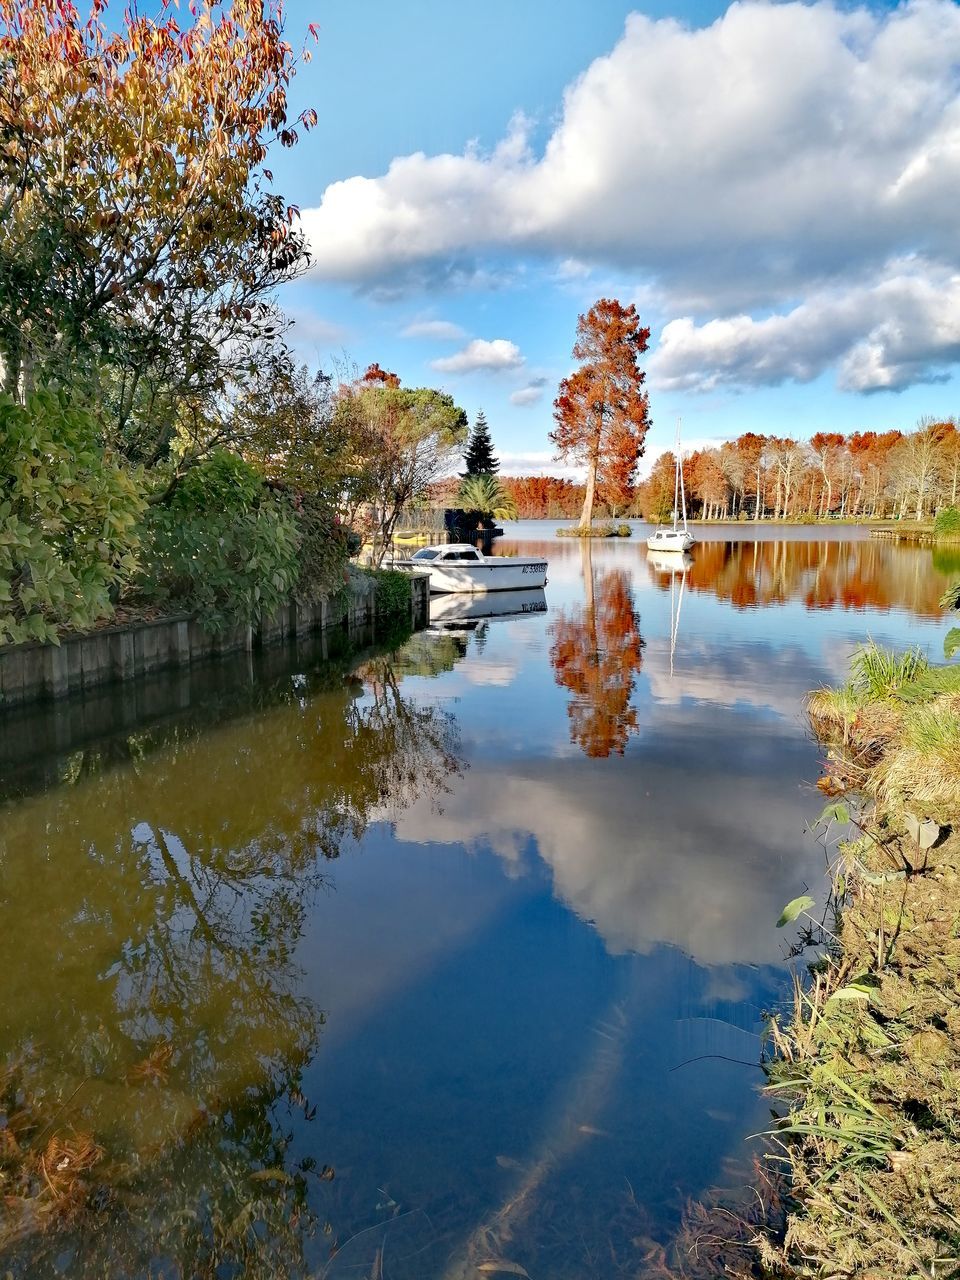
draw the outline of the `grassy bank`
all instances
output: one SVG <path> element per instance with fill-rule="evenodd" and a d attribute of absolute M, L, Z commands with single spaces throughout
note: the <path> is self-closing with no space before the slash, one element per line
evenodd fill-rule
<path fill-rule="evenodd" d="M 632 536 L 632 529 L 628 523 L 610 524 L 604 523 L 585 526 L 578 525 L 561 527 L 556 530 L 556 537 L 607 538 L 619 537 L 627 538 Z"/>
<path fill-rule="evenodd" d="M 932 667 L 917 653 L 896 656 L 871 648 L 857 656 L 848 685 L 812 694 L 809 711 L 816 733 L 827 749 L 826 772 L 819 785 L 833 798 L 821 818 L 828 837 L 841 833 L 832 867 L 832 894 L 826 904 L 800 898 L 786 914 L 811 921 L 803 941 L 821 946 L 808 982 L 798 982 L 791 1019 L 774 1022 L 775 1061 L 770 1068 L 769 1093 L 787 1106 L 777 1133 L 793 1189 L 784 1242 L 767 1250 L 773 1275 L 882 1279 L 960 1277 L 960 836 L 960 668 Z"/>

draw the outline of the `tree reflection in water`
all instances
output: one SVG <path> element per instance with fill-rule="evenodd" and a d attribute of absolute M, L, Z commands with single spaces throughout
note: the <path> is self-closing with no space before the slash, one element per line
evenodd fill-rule
<path fill-rule="evenodd" d="M 5 807 L 0 828 L 0 939 L 0 1093 L 6 1093 L 0 1124 L 0 1269 L 16 1276 L 172 1274 L 288 1275 L 302 1269 L 322 1182 L 332 1171 L 287 1154 L 294 1128 L 316 1113 L 301 1091 L 301 1074 L 317 1048 L 324 1015 L 298 991 L 297 945 L 325 863 L 376 820 L 443 790 L 460 770 L 458 726 L 450 713 L 403 696 L 391 656 L 379 655 L 313 685 L 300 679 L 281 703 L 208 731 L 176 729 L 131 737 L 128 763 L 90 777 L 78 766 L 76 784 Z M 105 1154 L 93 1174 L 66 1194 L 59 1182 L 44 1181 L 42 1155 L 53 1137 L 91 1133 Z"/>
<path fill-rule="evenodd" d="M 585 597 L 584 607 L 562 611 L 550 628 L 551 641 L 550 658 L 556 681 L 573 695 L 567 707 L 572 741 L 590 758 L 606 758 L 612 753 L 623 754 L 629 737 L 638 730 L 637 713 L 630 701 L 642 662 L 643 641 L 631 591 L 629 575 L 625 570 L 610 570 L 594 575 L 590 539 L 581 540 Z"/>
<path fill-rule="evenodd" d="M 687 590 L 713 595 L 740 610 L 780 606 L 800 600 L 808 610 L 904 609 L 919 617 L 934 618 L 940 617 L 939 599 L 954 577 L 954 568 L 942 551 L 872 539 L 857 541 L 782 539 L 759 541 L 708 540 L 705 536 L 697 545 L 686 580 Z M 650 564 L 649 574 L 661 589 L 669 587 L 671 575 Z"/>

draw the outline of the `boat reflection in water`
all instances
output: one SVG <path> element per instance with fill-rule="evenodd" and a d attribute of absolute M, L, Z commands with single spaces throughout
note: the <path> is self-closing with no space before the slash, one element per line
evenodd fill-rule
<path fill-rule="evenodd" d="M 694 564 L 694 558 L 687 550 L 680 553 L 673 551 L 660 551 L 649 549 L 647 555 L 647 561 L 656 573 L 672 575 L 686 571 Z"/>
<path fill-rule="evenodd" d="M 474 630 L 479 622 L 492 619 L 521 617 L 526 614 L 541 614 L 547 611 L 547 603 L 543 588 L 471 596 L 451 594 L 432 596 L 430 603 L 430 630 Z"/>

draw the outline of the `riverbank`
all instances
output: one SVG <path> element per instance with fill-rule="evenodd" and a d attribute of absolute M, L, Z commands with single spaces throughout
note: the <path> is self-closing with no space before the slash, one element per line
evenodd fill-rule
<path fill-rule="evenodd" d="M 833 858 L 828 901 L 796 900 L 786 914 L 807 924 L 800 943 L 822 948 L 807 982 L 797 985 L 792 1017 L 772 1024 L 776 1056 L 769 1070 L 768 1093 L 788 1106 L 776 1130 L 792 1186 L 792 1206 L 782 1247 L 775 1250 L 776 1273 L 799 1277 L 855 1276 L 870 1280 L 956 1275 L 960 1250 L 960 930 L 957 912 L 960 863 L 960 668 L 932 668 L 917 653 L 896 657 L 872 648 L 857 657 L 848 685 L 812 694 L 809 714 L 818 737 L 827 749 L 826 772 L 819 785 L 833 798 L 821 818 Z M 844 831 L 834 851 L 830 837 Z"/>
<path fill-rule="evenodd" d="M 212 630 L 198 616 L 184 613 L 158 617 L 135 618 L 121 625 L 103 626 L 86 633 L 62 634 L 56 643 L 34 643 L 0 646 L 0 709 L 40 699 L 58 699 L 116 681 L 129 682 L 168 668 L 186 668 L 192 664 L 268 646 L 295 644 L 299 638 L 341 627 L 351 631 L 372 625 L 377 619 L 408 613 L 413 628 L 425 625 L 429 614 L 429 578 L 427 574 L 400 575 L 388 571 L 376 574 L 351 572 L 342 592 L 314 603 L 292 602 L 253 623 L 244 623 Z"/>

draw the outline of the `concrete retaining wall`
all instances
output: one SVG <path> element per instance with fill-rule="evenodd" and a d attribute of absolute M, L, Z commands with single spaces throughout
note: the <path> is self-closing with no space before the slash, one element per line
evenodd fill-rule
<path fill-rule="evenodd" d="M 324 601 L 311 605 L 292 603 L 276 615 L 261 620 L 257 627 L 241 626 L 214 634 L 204 630 L 196 619 L 186 614 L 149 622 L 103 628 L 90 634 L 65 638 L 60 645 L 32 644 L 0 647 L 0 708 L 39 699 L 58 698 L 115 681 L 134 679 L 166 668 L 186 666 L 218 656 L 290 641 L 332 627 L 359 628 L 376 621 L 375 588 L 355 581 L 346 600 Z M 429 615 L 429 575 L 412 574 L 411 622 L 415 628 L 426 625 Z"/>

